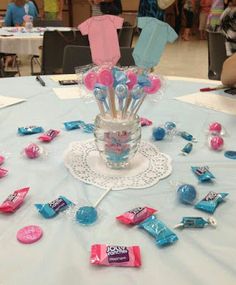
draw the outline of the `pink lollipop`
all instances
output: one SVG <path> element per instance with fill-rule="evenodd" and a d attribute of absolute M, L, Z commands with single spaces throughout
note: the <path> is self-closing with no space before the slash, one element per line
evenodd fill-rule
<path fill-rule="evenodd" d="M 132 71 L 128 71 L 126 74 L 129 81 L 127 84 L 129 90 L 133 90 L 132 89 L 135 84 L 137 84 L 137 75 Z"/>
<path fill-rule="evenodd" d="M 84 84 L 88 90 L 93 90 L 95 85 L 96 84 L 98 79 L 97 76 L 96 72 L 94 71 L 90 71 L 84 76 L 83 80 Z"/>
<path fill-rule="evenodd" d="M 161 80 L 158 78 L 154 76 L 149 76 L 149 80 L 151 81 L 151 86 L 145 86 L 144 88 L 144 92 L 148 94 L 153 94 L 157 92 L 161 87 Z"/>
<path fill-rule="evenodd" d="M 99 72 L 98 77 L 98 82 L 103 85 L 107 87 L 112 87 L 114 82 L 113 75 L 112 76 L 112 71 L 109 69 L 103 69 Z"/>

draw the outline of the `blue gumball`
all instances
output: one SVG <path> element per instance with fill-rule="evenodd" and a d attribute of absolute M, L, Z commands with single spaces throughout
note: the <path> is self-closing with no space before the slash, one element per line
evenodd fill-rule
<path fill-rule="evenodd" d="M 178 198 L 181 203 L 188 204 L 192 204 L 194 200 L 196 197 L 196 191 L 195 187 L 189 184 L 184 184 L 180 186 L 177 191 Z"/>
<path fill-rule="evenodd" d="M 153 129 L 152 135 L 154 140 L 156 141 L 163 140 L 166 134 L 166 132 L 164 128 L 160 127 L 157 127 Z"/>

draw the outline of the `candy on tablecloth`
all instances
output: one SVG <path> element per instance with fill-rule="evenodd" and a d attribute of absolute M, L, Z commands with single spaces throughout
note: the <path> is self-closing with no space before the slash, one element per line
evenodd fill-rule
<path fill-rule="evenodd" d="M 224 139 L 219 135 L 211 135 L 213 136 L 209 136 L 208 141 L 208 142 L 210 149 L 217 151 L 221 151 L 223 149 L 224 143 Z"/>
<path fill-rule="evenodd" d="M 140 121 L 142 127 L 147 126 L 148 126 L 152 125 L 152 121 L 146 118 L 142 117 L 141 116 Z"/>
<path fill-rule="evenodd" d="M 5 157 L 1 155 L 0 156 L 0 165 L 2 165 L 5 161 Z"/>
<path fill-rule="evenodd" d="M 40 140 L 44 142 L 51 142 L 60 132 L 61 131 L 51 129 L 49 130 L 45 133 L 43 134 L 39 137 L 37 138 Z"/>
<path fill-rule="evenodd" d="M 72 130 L 79 129 L 81 128 L 81 124 L 84 124 L 84 122 L 80 120 L 76 120 L 78 121 L 72 121 L 64 122 L 65 129 L 68 131 Z"/>
<path fill-rule="evenodd" d="M 31 143 L 25 147 L 22 153 L 23 153 L 23 155 L 30 159 L 34 159 L 40 157 L 44 152 L 46 155 L 46 151 L 42 147 L 37 145 L 38 144 L 32 143 Z"/>
<path fill-rule="evenodd" d="M 16 236 L 18 241 L 24 244 L 29 244 L 33 243 L 37 241 L 42 238 L 43 233 L 42 229 L 38 226 L 34 225 L 30 225 L 22 228 L 18 231 Z"/>
<path fill-rule="evenodd" d="M 8 170 L 3 168 L 0 168 L 0 178 L 1 178 L 5 177 L 8 173 Z"/>
<path fill-rule="evenodd" d="M 213 122 L 209 124 L 208 130 L 210 133 L 217 134 L 221 134 L 222 130 L 222 125 L 218 122 Z"/>
<path fill-rule="evenodd" d="M 236 151 L 225 151 L 224 155 L 226 158 L 233 159 L 235 160 L 236 158 Z"/>
<path fill-rule="evenodd" d="M 192 204 L 196 197 L 197 192 L 194 186 L 189 184 L 184 184 L 180 186 L 179 186 L 177 190 L 177 195 L 180 202 L 186 204 Z"/>
<path fill-rule="evenodd" d="M 45 218 L 51 218 L 55 217 L 58 213 L 63 211 L 67 209 L 70 205 L 71 206 L 75 204 L 73 203 L 65 197 L 63 196 L 58 196 L 60 197 L 54 200 L 49 203 L 45 204 L 35 204 L 36 209 L 38 210 L 41 215 Z"/>
<path fill-rule="evenodd" d="M 198 167 L 194 167 L 192 166 L 191 168 L 193 172 L 197 177 L 200 182 L 212 182 L 212 179 L 215 179 L 215 176 L 209 171 L 209 167 L 208 166 Z"/>
<path fill-rule="evenodd" d="M 152 215 L 141 223 L 139 224 L 139 228 L 143 229 L 149 233 L 149 234 L 155 238 L 156 244 L 160 247 L 167 246 L 172 244 L 176 242 L 178 239 L 177 235 L 168 228 L 164 223 L 159 220 L 153 215 Z"/>
<path fill-rule="evenodd" d="M 192 135 L 185 131 L 182 131 L 178 132 L 178 135 L 184 139 L 188 141 L 194 142 L 198 142 L 197 141 Z"/>
<path fill-rule="evenodd" d="M 40 133 L 44 132 L 44 129 L 42 127 L 38 126 L 28 126 L 26 127 L 22 127 L 18 128 L 18 134 L 23 135 L 28 135 Z"/>
<path fill-rule="evenodd" d="M 116 217 L 117 220 L 122 223 L 129 225 L 136 225 L 140 223 L 156 212 L 157 210 L 147 207 L 137 207 L 121 215 Z"/>
<path fill-rule="evenodd" d="M 140 250 L 139 246 L 118 246 L 99 244 L 95 244 L 91 246 L 91 252 L 90 261 L 92 265 L 114 266 L 125 267 L 140 267 L 141 265 L 141 259 Z"/>
<path fill-rule="evenodd" d="M 195 205 L 195 208 L 200 210 L 205 211 L 209 213 L 214 213 L 214 212 L 218 205 L 224 201 L 224 198 L 230 193 L 218 193 L 211 191 L 204 197 L 204 198 Z"/>
<path fill-rule="evenodd" d="M 166 134 L 166 132 L 164 128 L 162 127 L 155 127 L 157 128 L 153 128 L 152 135 L 153 139 L 156 141 L 163 140 L 165 138 Z"/>
<path fill-rule="evenodd" d="M 187 155 L 192 151 L 193 145 L 192 143 L 187 143 L 183 148 L 181 151 L 181 154 L 185 156 Z"/>
<path fill-rule="evenodd" d="M 0 212 L 5 213 L 12 213 L 16 211 L 22 204 L 24 201 L 25 197 L 27 194 L 30 188 L 29 187 L 25 187 L 27 188 L 24 188 L 14 191 L 14 193 L 9 195 L 5 201 L 0 205 Z"/>
<path fill-rule="evenodd" d="M 204 218 L 200 217 L 183 217 L 181 222 L 174 227 L 175 228 L 203 228 L 209 225 L 216 227 L 217 223 L 215 219 L 216 218 L 210 217 L 206 220 Z"/>

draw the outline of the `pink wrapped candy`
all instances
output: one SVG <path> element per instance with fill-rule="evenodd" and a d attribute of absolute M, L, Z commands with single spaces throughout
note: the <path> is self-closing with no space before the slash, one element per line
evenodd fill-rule
<path fill-rule="evenodd" d="M 99 83 L 107 87 L 112 87 L 114 82 L 112 71 L 109 69 L 104 69 L 100 70 L 100 71 L 98 75 L 98 83 Z"/>
<path fill-rule="evenodd" d="M 51 142 L 58 134 L 59 136 L 60 131 L 51 129 L 47 131 L 47 132 L 43 134 L 39 137 L 37 138 L 40 140 L 44 142 Z"/>
<path fill-rule="evenodd" d="M 91 250 L 90 262 L 94 265 L 114 266 L 127 267 L 140 267 L 141 265 L 141 261 L 140 250 L 139 246 L 132 246 L 128 247 L 124 246 L 117 246 L 98 244 L 94 244 L 96 245 L 92 245 Z"/>
<path fill-rule="evenodd" d="M 0 155 L 0 165 L 2 165 L 4 163 L 5 159 L 4 157 Z"/>
<path fill-rule="evenodd" d="M 159 90 L 161 87 L 161 80 L 157 77 L 153 76 L 149 76 L 149 80 L 151 81 L 151 86 L 145 86 L 144 88 L 144 92 L 148 94 L 154 94 L 159 91 Z"/>
<path fill-rule="evenodd" d="M 135 72 L 131 71 L 127 71 L 127 72 L 126 74 L 129 81 L 128 80 L 127 86 L 129 90 L 132 90 L 133 87 L 135 87 L 133 86 L 137 84 L 137 76 Z"/>
<path fill-rule="evenodd" d="M 211 136 L 209 139 L 209 145 L 211 149 L 218 151 L 222 150 L 224 143 L 224 141 L 222 137 L 218 135 L 214 136 Z"/>
<path fill-rule="evenodd" d="M 213 133 L 217 133 L 220 134 L 222 130 L 222 126 L 221 124 L 217 122 L 214 122 L 210 124 L 209 127 L 209 132 Z"/>
<path fill-rule="evenodd" d="M 8 174 L 8 170 L 4 169 L 5 168 L 0 168 L 0 178 L 4 177 Z"/>
<path fill-rule="evenodd" d="M 95 85 L 97 82 L 98 81 L 97 74 L 95 71 L 90 71 L 87 73 L 86 74 L 83 79 L 84 84 L 87 89 L 91 91 L 94 89 Z"/>
<path fill-rule="evenodd" d="M 22 204 L 24 201 L 25 197 L 27 194 L 30 188 L 29 187 L 25 187 L 27 188 L 24 188 L 14 191 L 14 193 L 9 195 L 5 201 L 0 205 L 0 212 L 5 213 L 12 213 L 16 211 Z"/>
<path fill-rule="evenodd" d="M 31 159 L 34 159 L 39 157 L 43 152 L 43 151 L 42 147 L 41 147 L 34 143 L 29 144 L 26 148 L 25 146 L 23 154 L 27 157 Z"/>

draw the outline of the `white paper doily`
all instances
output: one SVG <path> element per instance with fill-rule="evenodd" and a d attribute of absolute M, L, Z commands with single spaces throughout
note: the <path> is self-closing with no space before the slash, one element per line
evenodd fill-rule
<path fill-rule="evenodd" d="M 111 188 L 114 190 L 121 190 L 129 188 L 137 189 L 150 187 L 157 183 L 160 180 L 170 175 L 172 170 L 171 163 L 171 158 L 166 154 L 159 152 L 158 148 L 152 144 L 147 142 L 141 142 L 138 152 L 127 168 L 118 170 L 114 170 L 107 167 L 104 161 L 100 157 L 93 139 L 85 142 L 75 142 L 71 143 L 65 153 L 64 160 L 66 166 L 74 177 L 86 183 L 91 184 L 104 189 Z"/>

